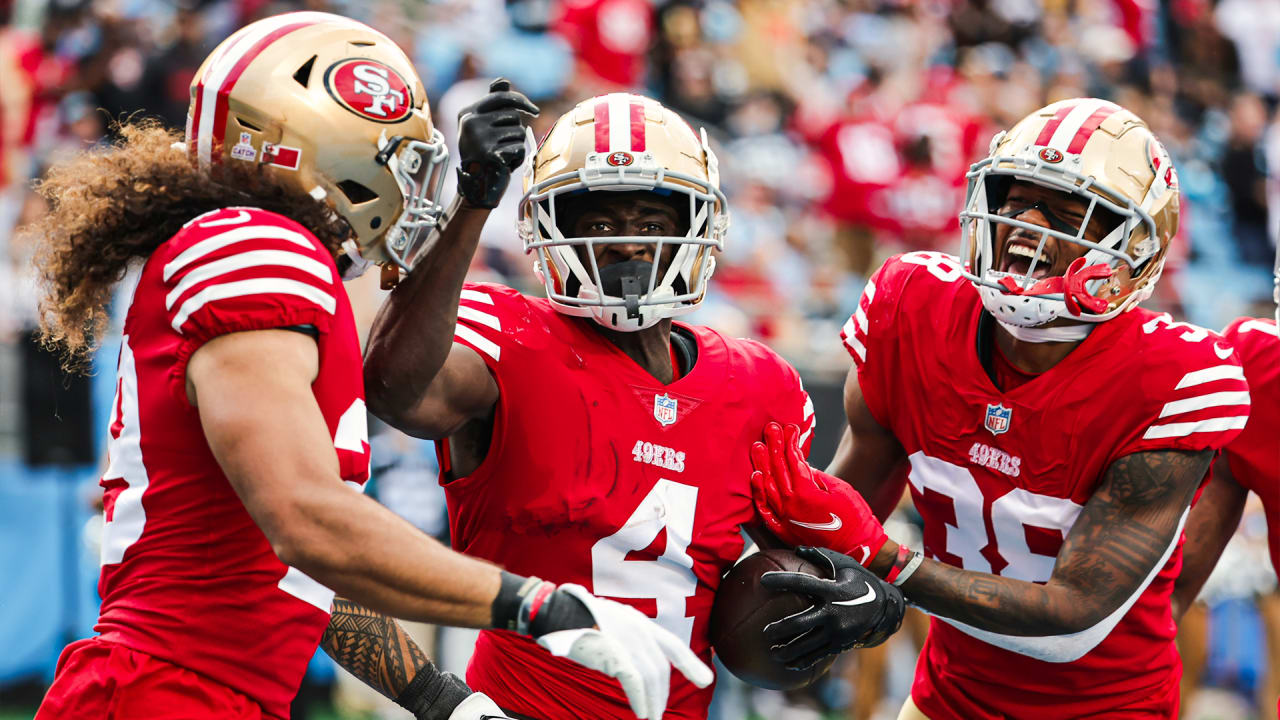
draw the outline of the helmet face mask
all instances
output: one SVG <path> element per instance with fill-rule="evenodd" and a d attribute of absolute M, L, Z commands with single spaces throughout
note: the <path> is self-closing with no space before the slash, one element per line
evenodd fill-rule
<path fill-rule="evenodd" d="M 971 167 L 965 205 L 960 217 L 967 258 L 966 276 L 977 288 L 988 312 L 1008 325 L 1038 328 L 1062 317 L 1077 322 L 1103 322 L 1149 298 L 1161 273 L 1167 244 L 1176 230 L 1178 209 L 1176 178 L 1166 152 L 1140 119 L 1115 105 L 1097 100 L 1077 99 L 1051 105 L 1034 113 L 1007 132 L 994 137 L 989 156 Z M 1085 217 L 1078 227 L 1041 226 L 1000 211 L 1012 183 L 1021 181 L 1081 199 Z M 1063 286 L 1072 284 L 1065 274 L 1055 285 L 1032 277 L 1049 238 L 1060 248 L 1070 242 L 1084 253 L 1081 267 L 1097 269 L 1074 292 L 1096 306 L 1094 310 L 1082 310 L 1068 301 Z M 1002 272 L 995 264 L 1005 249 L 997 246 L 997 228 L 1003 224 L 1039 237 L 1039 245 L 1025 273 Z M 1116 226 L 1096 241 L 1085 237 L 1091 221 L 1103 214 L 1117 218 Z M 1055 128 L 1068 126 L 1074 116 L 1080 120 L 1062 136 Z"/>
<path fill-rule="evenodd" d="M 329 204 L 351 229 L 352 237 L 344 247 L 358 269 L 373 263 L 393 263 L 406 270 L 438 222 L 444 208 L 439 202 L 448 156 L 441 134 L 433 127 L 422 84 L 406 54 L 386 36 L 354 20 L 326 13 L 298 12 L 266 18 L 242 28 L 220 44 L 204 62 L 191 83 L 192 100 L 186 132 L 188 150 L 201 166 L 215 172 L 220 164 L 253 163 L 260 170 Z"/>
<path fill-rule="evenodd" d="M 651 327 L 663 319 L 693 311 L 702 300 L 715 265 L 712 251 L 722 249 L 728 224 L 727 201 L 718 186 L 717 162 L 703 135 L 697 136 L 679 117 L 652 100 L 635 95 L 617 94 L 586 100 L 560 119 L 536 152 L 531 146 L 518 226 L 526 252 L 536 255 L 535 268 L 555 309 L 571 316 L 590 317 L 609 330 L 634 331 Z M 678 213 L 687 221 L 684 235 L 566 236 L 563 231 L 566 199 L 581 202 L 599 193 L 648 191 L 679 207 Z M 599 266 L 596 253 L 599 246 L 622 243 L 654 245 L 653 260 L 643 271 L 629 265 L 627 277 L 615 277 L 622 269 Z M 629 122 L 624 149 L 618 149 L 618 135 L 609 136 L 605 118 L 611 114 Z"/>

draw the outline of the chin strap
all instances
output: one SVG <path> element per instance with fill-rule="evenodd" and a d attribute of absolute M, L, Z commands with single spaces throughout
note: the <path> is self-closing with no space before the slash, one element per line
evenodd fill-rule
<path fill-rule="evenodd" d="M 1091 280 L 1109 278 L 1114 271 L 1106 264 L 1097 264 L 1085 267 L 1085 257 L 1081 256 L 1072 262 L 1062 276 L 1058 276 L 1042 279 L 1024 290 L 1012 277 L 1007 276 L 1000 279 L 999 284 L 1009 293 L 1015 295 L 1040 295 L 1062 293 L 1067 310 L 1074 316 L 1080 316 L 1083 308 L 1095 314 L 1104 312 L 1109 304 L 1106 300 L 1092 296 L 1084 285 Z"/>
<path fill-rule="evenodd" d="M 1025 342 L 1037 343 L 1060 342 L 1073 342 L 1082 340 L 1088 336 L 1095 325 L 1088 323 L 1084 323 L 1055 327 L 1025 327 L 1013 325 L 997 319 L 998 323 L 1016 339 Z"/>

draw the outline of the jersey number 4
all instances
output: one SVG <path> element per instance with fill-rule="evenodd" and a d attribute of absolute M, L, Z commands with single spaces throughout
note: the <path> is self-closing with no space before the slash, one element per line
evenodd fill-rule
<path fill-rule="evenodd" d="M 692 570 L 693 561 L 686 551 L 692 539 L 698 488 L 661 478 L 645 497 L 618 531 L 596 542 L 591 549 L 593 592 L 598 595 L 617 598 L 650 598 L 655 600 L 657 609 L 656 622 L 688 644 L 692 638 L 693 618 L 686 615 L 686 601 L 697 590 L 697 579 Z M 627 560 L 627 554 L 648 548 L 665 528 L 666 543 L 664 552 L 655 560 Z"/>
<path fill-rule="evenodd" d="M 1056 552 L 1083 506 L 1068 499 L 1034 493 L 1022 488 L 1015 488 L 993 498 L 986 497 L 973 474 L 966 468 L 917 452 L 911 455 L 909 480 L 918 497 L 924 498 L 927 533 L 932 523 L 941 518 L 943 535 L 941 543 L 934 539 L 932 553 L 936 557 L 943 552 L 959 560 L 963 568 L 1031 582 L 1044 582 L 1049 580 L 1056 561 Z M 1046 534 L 1053 536 L 1049 542 L 1036 542 Z"/>

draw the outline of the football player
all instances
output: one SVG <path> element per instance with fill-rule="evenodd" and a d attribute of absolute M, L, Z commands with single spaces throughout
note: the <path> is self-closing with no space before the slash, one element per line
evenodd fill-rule
<path fill-rule="evenodd" d="M 1239 318 L 1226 327 L 1224 335 L 1234 346 L 1254 401 L 1253 410 L 1244 429 L 1215 462 L 1213 476 L 1188 518 L 1183 569 L 1177 581 L 1173 597 L 1173 617 L 1179 621 L 1196 597 L 1240 523 L 1249 490 L 1259 494 L 1267 520 L 1269 546 L 1273 566 L 1280 573 L 1280 331 L 1280 252 L 1278 248 L 1275 272 L 1275 301 L 1277 306 L 1275 319 Z"/>
<path fill-rule="evenodd" d="M 296 12 L 263 20 L 239 30 L 214 50 L 195 76 L 186 139 L 154 126 L 125 126 L 123 143 L 56 168 L 43 190 L 56 209 L 40 231 L 46 335 L 82 357 L 103 320 L 111 288 L 135 260 L 141 269 L 125 316 L 105 475 L 99 636 L 71 644 L 63 653 L 39 718 L 284 718 L 318 642 L 348 669 L 422 718 L 465 720 L 502 716 L 492 701 L 432 667 L 386 614 L 431 622 L 505 629 L 549 645 L 559 654 L 619 677 L 638 716 L 661 717 L 672 664 L 705 684 L 711 673 L 679 640 L 631 608 L 591 596 L 578 586 L 555 587 L 450 551 L 360 493 L 370 467 L 359 346 L 339 267 L 352 274 L 372 262 L 403 264 L 438 222 L 446 147 L 431 123 L 422 85 L 406 55 L 384 35 L 344 17 Z M 487 124 L 518 126 L 535 108 L 520 94 L 499 90 L 479 113 Z M 481 137 L 478 150 L 520 162 L 521 142 L 506 147 L 499 132 Z"/>
<path fill-rule="evenodd" d="M 365 366 L 371 412 L 410 434 L 438 439 L 454 547 L 517 572 L 575 583 L 644 611 L 709 663 L 709 612 L 720 578 L 744 550 L 739 525 L 756 522 L 749 484 L 747 449 L 769 419 L 777 416 L 802 428 L 796 444 L 807 449 L 814 425 L 813 407 L 794 369 L 763 345 L 672 320 L 701 303 L 729 222 L 715 157 L 706 140 L 675 113 L 646 97 L 621 93 L 587 99 L 558 119 L 531 158 L 517 228 L 547 295 L 534 298 L 500 285 L 463 282 L 486 214 L 498 198 L 476 179 L 502 172 L 503 163 L 461 165 L 461 204 L 449 223 L 470 228 L 466 243 L 436 243 L 386 301 L 371 331 Z M 513 714 L 547 720 L 620 717 L 627 704 L 617 685 L 557 659 L 518 634 L 498 630 L 481 632 L 466 678 Z M 898 627 L 904 607 L 897 592 L 861 568 L 839 568 L 841 583 L 832 582 L 832 601 L 863 597 L 866 576 L 875 595 L 860 601 L 858 642 L 873 643 Z M 668 716 L 705 719 L 712 691 L 708 683 L 674 677 Z M 461 113 L 459 148 L 472 144 L 474 112 L 485 110 L 484 101 Z"/>
<path fill-rule="evenodd" d="M 1115 714 L 1173 717 L 1177 712 L 1180 669 L 1169 608 L 1187 510 L 1216 453 L 1237 435 L 1248 419 L 1249 393 L 1238 359 L 1220 335 L 1138 307 L 1158 281 L 1179 214 L 1176 174 L 1163 147 L 1140 118 L 1113 103 L 1074 98 L 1038 110 L 992 140 L 988 157 L 973 166 L 962 221 L 968 257 L 915 252 L 890 258 L 875 275 L 841 335 L 854 361 L 844 391 L 849 427 L 828 475 L 808 467 L 795 452 L 796 429 L 771 428 L 755 454 L 757 499 L 771 529 L 788 542 L 822 545 L 851 555 L 901 588 L 906 598 L 934 616 L 902 718 L 1109 717 Z M 801 616 L 770 629 L 780 658 L 807 660 L 831 648 L 840 636 L 805 635 L 819 618 Z M 924 521 L 923 554 L 887 539 L 880 525 L 906 484 Z M 788 576 L 771 579 L 778 587 L 802 587 Z"/>

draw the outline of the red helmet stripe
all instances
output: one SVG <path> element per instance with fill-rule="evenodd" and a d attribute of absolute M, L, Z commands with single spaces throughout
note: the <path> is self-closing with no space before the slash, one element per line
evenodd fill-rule
<path fill-rule="evenodd" d="M 1078 154 L 1083 150 L 1089 138 L 1107 118 L 1116 112 L 1119 108 L 1111 103 L 1100 107 L 1089 116 L 1075 134 L 1067 149 L 1067 153 Z"/>
<path fill-rule="evenodd" d="M 1048 145 L 1056 130 L 1069 113 L 1075 107 L 1076 103 L 1070 103 L 1060 106 L 1054 115 L 1041 131 L 1034 144 L 1038 146 Z"/>
<path fill-rule="evenodd" d="M 595 105 L 594 112 L 595 152 L 609 152 L 609 109 L 607 100 L 603 100 Z"/>
<path fill-rule="evenodd" d="M 220 159 L 221 153 L 218 147 L 225 137 L 227 117 L 229 110 L 229 95 L 246 68 L 263 51 L 278 39 L 300 28 L 316 24 L 315 21 L 305 21 L 286 25 L 273 31 L 253 44 L 236 62 L 222 83 L 218 91 L 215 109 L 212 160 L 217 163 Z"/>
<path fill-rule="evenodd" d="M 630 106 L 630 110 L 631 150 L 635 152 L 641 152 L 645 151 L 645 132 L 644 111 L 643 104 L 634 101 Z"/>

